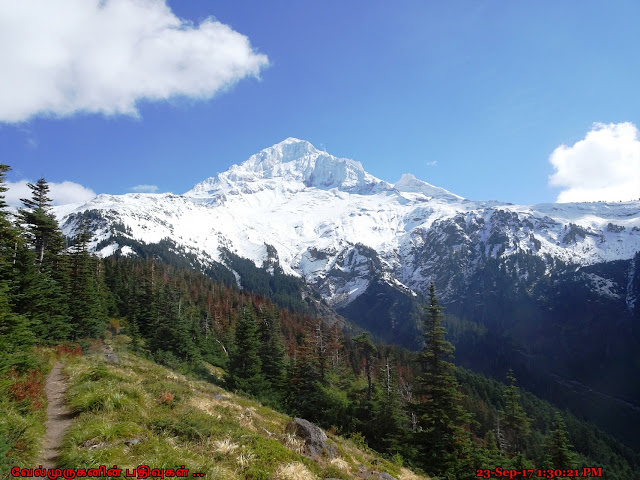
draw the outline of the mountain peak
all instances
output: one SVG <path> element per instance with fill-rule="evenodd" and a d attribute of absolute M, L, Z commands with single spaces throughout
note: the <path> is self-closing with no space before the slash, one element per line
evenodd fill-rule
<path fill-rule="evenodd" d="M 260 181 L 279 179 L 284 182 L 298 184 L 300 189 L 307 187 L 328 190 L 335 188 L 352 193 L 367 194 L 392 188 L 389 184 L 367 173 L 359 162 L 349 159 L 336 157 L 318 149 L 305 140 L 290 137 L 257 153 L 241 164 L 232 166 L 226 171 L 208 179 L 196 186 L 185 195 L 203 197 L 210 196 L 221 190 L 245 191 L 247 185 Z"/>

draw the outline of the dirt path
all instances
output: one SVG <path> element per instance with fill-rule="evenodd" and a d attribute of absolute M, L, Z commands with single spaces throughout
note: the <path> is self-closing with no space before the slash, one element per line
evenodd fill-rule
<path fill-rule="evenodd" d="M 48 402 L 45 440 L 44 445 L 44 449 L 36 466 L 41 465 L 46 468 L 51 468 L 55 466 L 63 436 L 66 430 L 70 425 L 72 421 L 72 416 L 65 404 L 65 396 L 67 388 L 66 380 L 61 371 L 63 364 L 58 362 L 51 371 L 46 381 L 45 390 Z"/>

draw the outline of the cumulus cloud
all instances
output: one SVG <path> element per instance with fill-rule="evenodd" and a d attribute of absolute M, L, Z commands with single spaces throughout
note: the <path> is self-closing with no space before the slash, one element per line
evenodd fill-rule
<path fill-rule="evenodd" d="M 427 166 L 432 167 L 438 166 L 437 165 L 437 160 L 433 160 L 435 161 L 430 161 L 426 163 Z"/>
<path fill-rule="evenodd" d="M 62 205 L 72 203 L 78 203 L 87 201 L 96 196 L 94 191 L 77 183 L 66 181 L 59 183 L 48 182 L 50 190 L 49 195 L 54 205 Z M 17 182 L 6 182 L 8 190 L 5 194 L 5 200 L 9 205 L 17 207 L 22 206 L 21 198 L 31 198 L 32 193 L 27 184 L 36 182 L 29 182 L 25 179 Z"/>
<path fill-rule="evenodd" d="M 163 0 L 0 0 L 0 63 L 2 70 L 0 77 L 0 122 L 14 123 L 25 121 L 37 115 L 67 116 L 79 112 L 137 115 L 136 102 L 140 100 L 164 100 L 179 96 L 201 99 L 209 98 L 247 76 L 257 76 L 268 63 L 267 57 L 253 49 L 248 38 L 210 17 L 197 25 L 176 17 Z"/>
<path fill-rule="evenodd" d="M 158 186 L 154 185 L 140 184 L 130 188 L 133 192 L 142 193 L 155 193 L 159 190 Z"/>
<path fill-rule="evenodd" d="M 583 140 L 578 141 L 572 146 L 562 145 L 555 149 L 549 159 L 555 170 L 549 178 L 549 185 L 563 189 L 558 196 L 557 202 L 610 201 L 640 199 L 640 136 L 637 127 L 629 122 L 615 124 L 606 124 L 596 123 Z"/>

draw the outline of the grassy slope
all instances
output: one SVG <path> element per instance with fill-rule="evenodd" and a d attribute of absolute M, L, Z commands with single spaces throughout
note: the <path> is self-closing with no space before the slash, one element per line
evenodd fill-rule
<path fill-rule="evenodd" d="M 108 467 L 131 468 L 145 464 L 152 468 L 176 468 L 184 465 L 191 472 L 203 472 L 206 479 L 279 479 L 302 480 L 328 477 L 341 479 L 364 478 L 363 469 L 369 472 L 386 472 L 401 480 L 411 480 L 424 478 L 355 446 L 351 441 L 328 435 L 337 446 L 338 456 L 332 460 L 324 459 L 317 462 L 301 455 L 303 444 L 299 439 L 285 433 L 285 427 L 290 418 L 247 398 L 235 395 L 207 382 L 191 380 L 168 369 L 124 351 L 118 351 L 120 365 L 106 364 L 99 354 L 73 358 L 67 361 L 64 372 L 69 378 L 68 405 L 77 415 L 63 442 L 60 467 L 93 467 L 103 464 Z"/>

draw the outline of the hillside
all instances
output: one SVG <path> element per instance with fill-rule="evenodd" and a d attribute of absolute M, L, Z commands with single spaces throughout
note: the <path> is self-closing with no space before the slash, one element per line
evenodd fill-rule
<path fill-rule="evenodd" d="M 202 473 L 209 479 L 257 479 L 300 480 L 323 478 L 388 478 L 377 474 L 387 473 L 400 480 L 416 480 L 424 478 L 381 458 L 369 450 L 363 450 L 350 441 L 329 433 L 329 440 L 337 449 L 333 458 L 319 457 L 314 460 L 304 454 L 305 446 L 303 439 L 285 431 L 291 418 L 245 397 L 238 396 L 208 382 L 194 380 L 117 348 L 118 365 L 106 363 L 101 352 L 70 359 L 63 370 L 69 378 L 68 404 L 75 416 L 73 423 L 65 437 L 58 466 L 64 468 L 90 467 L 104 465 L 132 470 L 142 464 L 153 468 L 188 468 L 190 477 L 194 471 Z M 129 341 L 124 337 L 115 337 L 115 345 Z"/>

